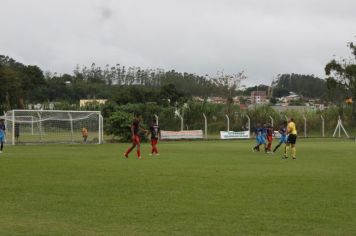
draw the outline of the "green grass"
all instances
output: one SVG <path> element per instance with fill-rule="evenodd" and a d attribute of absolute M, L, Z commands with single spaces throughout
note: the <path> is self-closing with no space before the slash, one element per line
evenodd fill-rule
<path fill-rule="evenodd" d="M 147 143 L 142 146 L 145 160 L 137 160 L 133 152 L 128 160 L 121 157 L 129 144 L 77 145 L 7 146 L 0 158 L 0 235 L 213 235 L 356 235 L 356 143 L 348 140 L 312 139 L 298 141 L 298 160 L 281 160 L 281 154 L 271 155 L 250 152 L 254 141 L 219 141 L 171 142 L 158 144 L 162 155 L 158 157 L 148 157 L 149 147 Z"/>

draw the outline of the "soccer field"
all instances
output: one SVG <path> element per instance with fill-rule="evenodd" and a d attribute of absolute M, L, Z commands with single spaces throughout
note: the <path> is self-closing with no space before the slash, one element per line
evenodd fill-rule
<path fill-rule="evenodd" d="M 356 235 L 356 145 L 355 141 L 332 139 L 317 139 L 301 140 L 297 142 L 297 160 L 281 160 L 281 148 L 277 154 L 271 155 L 251 152 L 254 141 L 220 141 L 168 142 L 159 144 L 161 155 L 157 157 L 148 157 L 150 146 L 143 143 L 142 150 L 145 160 L 137 160 L 134 152 L 129 159 L 123 159 L 122 154 L 131 144 L 77 145 L 7 146 L 4 153 L 0 154 L 0 235 L 181 235 Z"/>

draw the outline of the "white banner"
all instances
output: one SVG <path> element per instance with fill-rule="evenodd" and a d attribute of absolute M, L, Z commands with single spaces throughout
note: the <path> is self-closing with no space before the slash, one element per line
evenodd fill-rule
<path fill-rule="evenodd" d="M 250 137 L 250 132 L 248 131 L 241 131 L 237 132 L 233 131 L 220 131 L 220 135 L 221 139 L 249 139 Z"/>
<path fill-rule="evenodd" d="M 278 131 L 274 131 L 273 137 L 274 136 L 276 138 L 280 138 L 281 136 L 280 132 Z"/>
<path fill-rule="evenodd" d="M 187 139 L 203 139 L 203 131 L 201 130 L 195 130 L 177 131 L 166 131 L 162 130 L 161 133 L 161 139 L 164 140 L 168 140 Z"/>

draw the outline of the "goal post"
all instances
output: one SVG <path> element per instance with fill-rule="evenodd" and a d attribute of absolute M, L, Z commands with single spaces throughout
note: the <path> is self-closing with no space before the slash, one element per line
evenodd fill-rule
<path fill-rule="evenodd" d="M 5 115 L 0 117 L 5 120 L 6 132 L 6 142 L 13 145 L 17 144 L 56 143 L 79 143 L 84 142 L 82 135 L 82 130 L 85 128 L 88 132 L 88 137 L 85 143 L 92 143 L 101 144 L 103 141 L 103 118 L 100 111 L 88 111 L 54 110 L 12 110 L 5 113 Z"/>

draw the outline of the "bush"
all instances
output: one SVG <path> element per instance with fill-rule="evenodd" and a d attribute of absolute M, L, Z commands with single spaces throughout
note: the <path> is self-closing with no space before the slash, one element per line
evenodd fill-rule
<path fill-rule="evenodd" d="M 105 123 L 105 132 L 108 134 L 118 138 L 122 141 L 129 141 L 131 138 L 131 131 L 130 129 L 131 125 L 132 115 L 129 113 L 122 111 L 114 111 L 116 112 L 112 112 L 110 117 L 109 117 Z"/>

